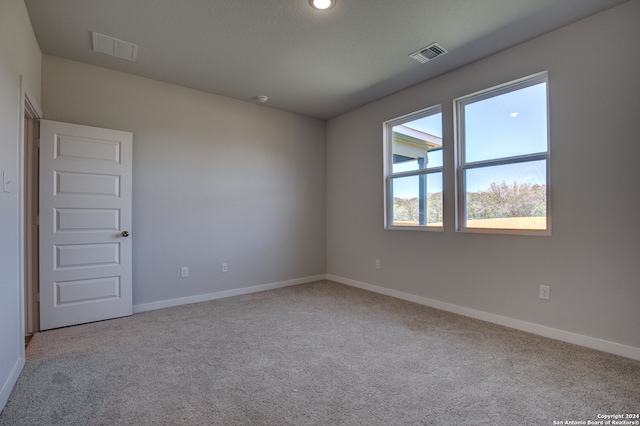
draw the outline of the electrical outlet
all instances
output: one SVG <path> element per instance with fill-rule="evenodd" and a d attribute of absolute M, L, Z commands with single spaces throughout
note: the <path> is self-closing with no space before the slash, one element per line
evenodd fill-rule
<path fill-rule="evenodd" d="M 225 273 L 228 271 L 228 265 L 225 261 L 224 264 L 223 262 L 221 266 L 221 270 L 224 274 Z"/>
<path fill-rule="evenodd" d="M 181 278 L 185 278 L 188 277 L 188 267 L 181 267 Z"/>
<path fill-rule="evenodd" d="M 550 287 L 545 285 L 540 285 L 539 290 L 539 295 L 540 299 L 549 300 L 550 300 Z"/>
<path fill-rule="evenodd" d="M 375 262 L 375 269 L 381 269 L 381 264 L 380 260 L 376 259 Z"/>

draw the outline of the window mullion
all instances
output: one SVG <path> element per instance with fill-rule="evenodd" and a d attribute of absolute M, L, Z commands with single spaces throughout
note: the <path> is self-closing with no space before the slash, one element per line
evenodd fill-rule
<path fill-rule="evenodd" d="M 434 167 L 432 168 L 415 170 L 411 171 L 401 172 L 389 174 L 388 178 L 391 179 L 400 178 L 404 177 L 417 176 L 434 173 L 442 172 L 442 167 Z"/>
<path fill-rule="evenodd" d="M 548 155 L 547 151 L 542 153 L 530 154 L 521 156 L 501 158 L 499 159 L 484 160 L 480 161 L 465 163 L 462 166 L 463 169 L 470 169 L 482 167 L 496 166 L 500 165 L 513 164 L 532 161 L 543 160 L 548 159 Z"/>

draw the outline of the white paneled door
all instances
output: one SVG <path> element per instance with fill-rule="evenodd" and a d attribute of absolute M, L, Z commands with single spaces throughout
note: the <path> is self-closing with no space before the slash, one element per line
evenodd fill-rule
<path fill-rule="evenodd" d="M 40 126 L 40 326 L 43 330 L 125 316 L 132 314 L 132 246 L 131 223 L 132 133 L 42 120 Z"/>

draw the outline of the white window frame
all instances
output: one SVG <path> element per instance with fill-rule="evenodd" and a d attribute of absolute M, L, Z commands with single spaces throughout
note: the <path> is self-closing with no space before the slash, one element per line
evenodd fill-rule
<path fill-rule="evenodd" d="M 458 98 L 454 100 L 455 143 L 456 175 L 456 232 L 501 234 L 551 236 L 551 202 L 550 147 L 549 87 L 548 73 L 544 71 L 536 74 Z M 531 154 L 470 162 L 465 162 L 465 150 L 464 107 L 469 104 L 535 85 L 546 82 L 547 138 L 546 151 Z M 466 226 L 466 216 L 465 193 L 466 189 L 465 172 L 470 169 L 519 163 L 535 161 L 538 160 L 546 160 L 546 229 L 542 230 L 528 229 L 470 228 Z"/>
<path fill-rule="evenodd" d="M 425 225 L 415 226 L 404 226 L 394 225 L 394 221 L 393 208 L 394 204 L 393 189 L 391 184 L 393 179 L 397 178 L 426 175 L 437 173 L 442 173 L 443 189 L 443 201 L 444 199 L 444 142 L 443 145 L 443 166 L 420 169 L 417 170 L 393 173 L 393 127 L 399 125 L 432 115 L 442 113 L 442 105 L 435 105 L 391 120 L 385 121 L 383 125 L 384 167 L 384 198 L 385 202 L 384 215 L 384 228 L 388 230 L 404 230 L 419 231 L 442 232 L 444 229 L 444 217 L 443 220 L 443 226 L 429 226 Z"/>

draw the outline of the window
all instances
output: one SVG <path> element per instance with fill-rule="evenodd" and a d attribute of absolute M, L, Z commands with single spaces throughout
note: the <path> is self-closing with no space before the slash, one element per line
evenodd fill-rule
<path fill-rule="evenodd" d="M 550 234 L 549 207 L 549 156 L 547 84 L 547 72 L 457 99 L 455 105 L 457 124 L 457 226 L 459 231 L 534 234 Z"/>
<path fill-rule="evenodd" d="M 442 168 L 443 164 L 442 141 L 442 115 L 440 105 L 385 122 L 385 228 L 390 229 L 417 229 L 442 230 L 443 224 L 442 206 L 443 178 Z"/>

